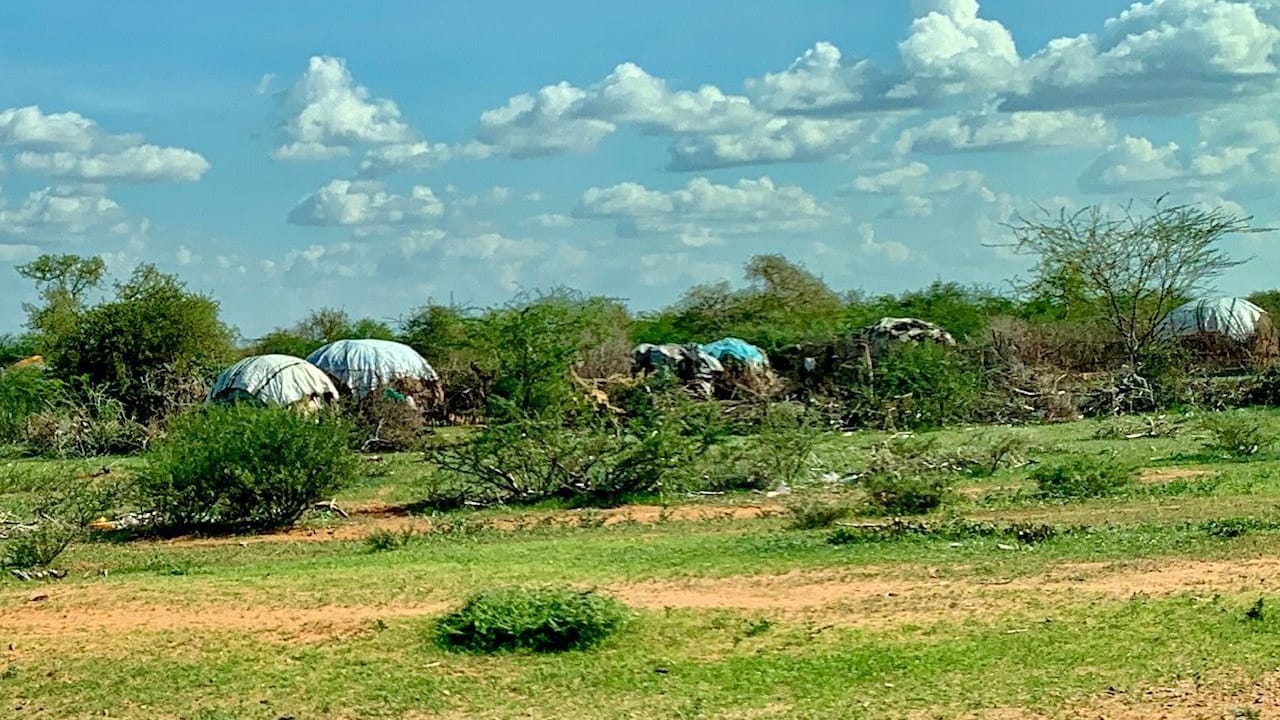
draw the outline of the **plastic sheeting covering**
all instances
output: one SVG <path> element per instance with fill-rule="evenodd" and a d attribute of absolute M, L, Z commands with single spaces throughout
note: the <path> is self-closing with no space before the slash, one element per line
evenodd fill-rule
<path fill-rule="evenodd" d="M 433 382 L 438 381 L 438 374 L 419 354 L 407 345 L 391 341 L 370 339 L 337 340 L 320 348 L 308 356 L 307 360 L 338 380 L 358 398 L 403 379 L 414 379 Z"/>
<path fill-rule="evenodd" d="M 269 405 L 290 406 L 304 402 L 317 404 L 338 398 L 338 390 L 324 372 L 304 359 L 282 354 L 269 354 L 244 358 L 223 371 L 216 380 L 208 396 L 208 401 L 231 399 L 244 395 L 252 396 Z"/>
<path fill-rule="evenodd" d="M 742 363 L 750 366 L 767 367 L 769 363 L 767 356 L 760 348 L 737 338 L 724 338 L 699 347 L 700 350 L 722 361 L 728 358 L 732 358 Z"/>
<path fill-rule="evenodd" d="M 1167 333 L 1180 336 L 1201 333 L 1223 334 L 1239 342 L 1248 342 L 1256 333 L 1260 320 L 1267 312 L 1244 298 L 1218 298 L 1205 298 L 1189 302 L 1172 310 L 1163 322 L 1162 328 Z"/>

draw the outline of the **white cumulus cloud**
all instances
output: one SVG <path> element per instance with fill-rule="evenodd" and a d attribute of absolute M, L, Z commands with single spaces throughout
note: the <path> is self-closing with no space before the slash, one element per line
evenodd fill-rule
<path fill-rule="evenodd" d="M 95 182 L 186 182 L 199 180 L 211 165 L 202 155 L 189 149 L 146 144 L 139 134 L 112 134 L 105 132 L 92 120 L 74 112 L 45 113 L 37 105 L 0 110 L 0 147 L 14 147 L 22 150 L 14 158 L 14 167 L 19 170 L 65 179 Z"/>
<path fill-rule="evenodd" d="M 335 226 L 374 226 L 415 224 L 432 221 L 444 215 L 444 206 L 429 187 L 415 185 L 407 196 L 388 192 L 379 181 L 353 181 L 336 179 L 304 198 L 289 212 L 288 222 L 298 225 Z"/>
<path fill-rule="evenodd" d="M 742 179 L 733 185 L 715 183 L 700 176 L 692 180 L 683 188 L 668 192 L 653 190 L 636 183 L 622 183 L 606 188 L 593 187 L 586 191 L 572 213 L 574 217 L 582 219 L 607 219 L 616 221 L 618 236 L 630 237 L 642 234 L 657 234 L 675 237 L 685 244 L 696 246 L 717 244 L 720 236 L 784 231 L 809 232 L 828 222 L 830 213 L 811 195 L 800 187 L 776 185 L 770 178 Z"/>
<path fill-rule="evenodd" d="M 354 145 L 403 145 L 415 143 L 418 139 L 409 124 L 402 119 L 399 108 L 393 100 L 373 96 L 367 88 L 356 83 L 342 58 L 314 55 L 309 61 L 307 69 L 290 88 L 278 96 L 284 131 L 289 140 L 274 151 L 272 156 L 279 160 L 319 160 L 347 154 Z"/>

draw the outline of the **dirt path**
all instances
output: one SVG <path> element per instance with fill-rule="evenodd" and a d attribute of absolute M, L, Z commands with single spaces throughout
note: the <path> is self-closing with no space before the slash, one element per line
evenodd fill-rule
<path fill-rule="evenodd" d="M 1040 574 L 1007 580 L 967 577 L 942 579 L 926 568 L 868 567 L 851 570 L 796 571 L 784 574 L 615 584 L 602 589 L 639 608 L 727 609 L 797 619 L 815 619 L 836 625 L 874 628 L 965 619 L 996 620 L 1009 613 L 1037 610 L 1094 599 L 1123 599 L 1139 594 L 1156 597 L 1185 593 L 1232 593 L 1272 590 L 1280 583 L 1280 557 L 1236 561 L 1176 561 L 1118 565 L 1103 563 L 1058 565 Z M 33 586 L 0 599 L 0 625 L 22 637 L 55 637 L 147 631 L 222 631 L 304 641 L 344 636 L 372 628 L 377 621 L 437 614 L 450 604 L 443 599 L 419 602 L 391 601 L 380 604 L 332 605 L 311 608 L 253 604 L 251 598 L 219 603 L 192 602 L 190 592 L 171 604 L 139 600 L 126 586 L 108 589 L 96 584 Z"/>

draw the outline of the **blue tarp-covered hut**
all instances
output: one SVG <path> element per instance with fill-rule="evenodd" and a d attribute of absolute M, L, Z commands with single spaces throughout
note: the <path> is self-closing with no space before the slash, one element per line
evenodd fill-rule
<path fill-rule="evenodd" d="M 764 368 L 769 366 L 769 361 L 766 354 L 760 348 L 740 339 L 731 337 L 721 339 L 711 343 L 700 346 L 700 350 L 723 362 L 735 363 L 754 368 Z"/>
<path fill-rule="evenodd" d="M 439 376 L 426 360 L 409 346 L 391 341 L 371 339 L 349 339 L 332 342 L 313 352 L 307 359 L 326 373 L 358 399 L 375 391 L 390 388 L 407 380 L 428 385 L 438 385 Z"/>

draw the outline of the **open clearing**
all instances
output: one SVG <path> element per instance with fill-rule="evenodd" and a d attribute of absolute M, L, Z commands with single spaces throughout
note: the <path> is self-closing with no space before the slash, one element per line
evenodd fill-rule
<path fill-rule="evenodd" d="M 22 718 L 626 718 L 1280 718 L 1280 456 L 1228 463 L 1194 455 L 1194 437 L 1097 441 L 1093 422 L 1068 425 L 1010 429 L 1032 444 L 1027 456 L 1041 462 L 1066 454 L 1115 453 L 1144 468 L 1132 490 L 1110 498 L 1070 502 L 1039 500 L 1024 465 L 961 481 L 946 510 L 929 519 L 1048 523 L 1060 533 L 1032 546 L 993 536 L 906 535 L 842 545 L 828 542 L 833 529 L 789 530 L 787 508 L 809 496 L 856 499 L 856 492 L 833 483 L 797 489 L 786 499 L 753 494 L 658 498 L 610 510 L 498 509 L 421 516 L 411 512 L 421 459 L 388 455 L 359 486 L 336 500 L 352 517 L 317 514 L 289 532 L 261 536 L 106 539 L 74 547 L 59 564 L 71 574 L 60 581 L 0 580 L 0 716 Z M 475 590 L 499 585 L 561 583 L 601 589 L 635 611 L 628 628 L 597 650 L 556 655 L 471 656 L 443 652 L 430 641 L 432 620 Z M 829 470 L 851 468 L 881 434 L 831 437 L 819 455 Z M 375 553 L 365 538 L 384 531 L 403 538 L 396 548 Z M 43 464 L 23 460 L 5 466 L 5 478 L 37 471 Z M 972 430 L 937 432 L 939 445 L 962 443 Z M 14 490 L 0 502 L 17 507 L 24 495 Z M 112 471 L 128 473 L 132 460 L 121 460 Z M 1274 426 L 1280 417 L 1256 411 Z"/>

